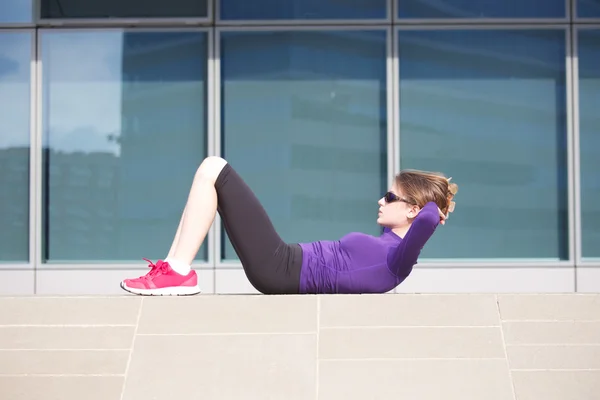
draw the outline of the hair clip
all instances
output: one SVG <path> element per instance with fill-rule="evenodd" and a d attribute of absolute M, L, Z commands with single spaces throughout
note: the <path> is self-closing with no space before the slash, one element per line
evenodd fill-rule
<path fill-rule="evenodd" d="M 449 204 L 448 209 L 448 213 L 450 213 L 454 211 L 455 207 L 455 202 L 451 201 Z"/>

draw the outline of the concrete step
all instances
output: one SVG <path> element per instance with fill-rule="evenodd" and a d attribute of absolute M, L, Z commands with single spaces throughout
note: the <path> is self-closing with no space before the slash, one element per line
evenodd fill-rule
<path fill-rule="evenodd" d="M 389 294 L 379 295 L 271 296 L 255 295 L 201 295 L 193 297 L 137 297 L 133 296 L 73 297 L 0 297 L 0 399 L 5 400 L 128 400 L 222 399 L 243 400 L 287 399 L 310 400 L 340 399 L 505 400 L 588 400 L 600 398 L 600 294 Z"/>

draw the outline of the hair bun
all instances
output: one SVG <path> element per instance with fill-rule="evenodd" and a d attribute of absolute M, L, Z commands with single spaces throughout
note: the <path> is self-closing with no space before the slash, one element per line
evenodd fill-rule
<path fill-rule="evenodd" d="M 456 202 L 452 201 L 454 197 L 458 191 L 458 185 L 455 183 L 450 183 L 451 177 L 448 180 L 447 204 L 447 213 L 450 213 L 454 211 L 455 207 L 455 203 Z"/>
<path fill-rule="evenodd" d="M 451 213 L 454 211 L 455 207 L 455 203 L 454 201 L 450 201 L 448 205 L 448 211 L 446 212 Z"/>
<path fill-rule="evenodd" d="M 454 196 L 458 191 L 458 185 L 454 183 L 449 183 L 448 188 L 448 192 Z"/>

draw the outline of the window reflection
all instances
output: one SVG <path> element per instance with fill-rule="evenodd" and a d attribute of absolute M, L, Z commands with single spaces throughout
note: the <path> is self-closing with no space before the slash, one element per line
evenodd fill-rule
<path fill-rule="evenodd" d="M 30 81 L 31 47 L 32 39 L 29 33 L 10 33 L 0 33 L 0 108 L 2 117 L 0 119 L 0 227 L 0 262 L 26 262 L 29 258 L 29 181 L 30 123 Z"/>
<path fill-rule="evenodd" d="M 535 258 L 568 259 L 567 144 L 565 58 L 565 30 L 532 31 L 487 30 L 474 33 L 468 29 L 442 31 L 399 31 L 400 111 L 400 151 L 402 168 L 439 170 L 460 178 L 456 212 L 451 223 L 434 236 L 423 252 L 424 258 Z"/>
<path fill-rule="evenodd" d="M 579 113 L 580 135 L 581 214 L 582 230 L 582 249 L 583 257 L 590 258 L 600 258 L 600 249 L 598 245 L 600 241 L 600 180 L 597 175 L 600 170 L 600 160 L 597 155 L 600 148 L 600 115 L 597 108 L 600 103 L 600 44 L 600 30 L 580 30 L 578 34 L 579 84 Z"/>
<path fill-rule="evenodd" d="M 103 32 L 44 32 L 42 36 L 44 139 L 45 154 L 46 256 L 50 261 L 91 260 L 138 260 L 142 258 L 164 258 L 174 234 L 195 169 L 206 153 L 206 34 L 201 32 L 137 32 L 107 31 Z M 171 199 L 166 202 L 162 193 L 168 193 Z M 204 247 L 198 258 L 206 258 Z"/>
<path fill-rule="evenodd" d="M 200 18 L 208 16 L 208 0 L 85 0 L 40 0 L 42 18 L 55 19 L 95 19 L 118 18 L 176 18 L 181 17 Z"/>
<path fill-rule="evenodd" d="M 508 18 L 564 18 L 566 14 L 566 0 L 504 0 L 484 1 L 462 0 L 397 0 L 399 18 L 444 19 L 455 19 Z"/>
<path fill-rule="evenodd" d="M 577 18 L 600 18 L 600 0 L 572 0 L 577 2 Z"/>
<path fill-rule="evenodd" d="M 387 188 L 386 51 L 386 31 L 277 31 L 273 32 L 228 32 L 221 35 L 222 116 L 223 154 L 237 168 L 261 201 L 281 236 L 291 242 L 325 239 L 335 240 L 354 230 L 377 235 L 381 230 L 376 223 L 377 201 Z M 224 259 L 235 260 L 236 255 L 227 237 L 223 235 Z"/>
<path fill-rule="evenodd" d="M 28 23 L 32 21 L 33 11 L 32 13 L 34 0 L 0 0 L 0 24 L 11 23 Z"/>
<path fill-rule="evenodd" d="M 220 18 L 224 20 L 324 20 L 347 19 L 382 19 L 387 17 L 387 0 L 270 0 L 259 0 L 255 1 L 237 0 L 220 0 Z"/>

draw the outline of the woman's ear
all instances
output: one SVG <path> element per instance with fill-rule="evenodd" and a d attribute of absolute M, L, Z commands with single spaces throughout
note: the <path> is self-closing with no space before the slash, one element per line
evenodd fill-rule
<path fill-rule="evenodd" d="M 408 217 L 412 219 L 416 218 L 416 217 L 419 213 L 421 209 L 416 205 L 414 205 L 414 207 L 413 205 L 409 211 L 408 216 Z"/>

